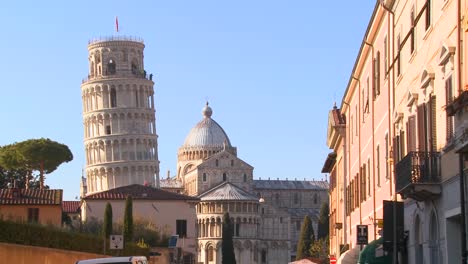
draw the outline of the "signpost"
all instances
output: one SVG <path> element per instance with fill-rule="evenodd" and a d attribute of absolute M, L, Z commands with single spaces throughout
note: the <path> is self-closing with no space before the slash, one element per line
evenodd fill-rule
<path fill-rule="evenodd" d="M 357 245 L 367 245 L 368 243 L 368 226 L 366 225 L 357 225 Z"/>
<path fill-rule="evenodd" d="M 123 249 L 124 245 L 123 240 L 123 235 L 110 235 L 110 249 Z"/>

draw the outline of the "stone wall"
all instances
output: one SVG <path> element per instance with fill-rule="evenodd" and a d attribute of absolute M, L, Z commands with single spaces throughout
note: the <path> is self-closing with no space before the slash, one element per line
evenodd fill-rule
<path fill-rule="evenodd" d="M 72 264 L 80 260 L 96 258 L 109 257 L 104 255 L 89 253 L 48 248 L 29 246 L 14 244 L 0 243 L 0 263 L 31 264 L 29 263 L 40 264 L 56 264 L 60 263 L 67 264 Z M 169 264 L 169 249 L 165 248 L 156 248 L 155 250 L 161 254 L 160 256 L 149 257 L 149 264 Z"/>

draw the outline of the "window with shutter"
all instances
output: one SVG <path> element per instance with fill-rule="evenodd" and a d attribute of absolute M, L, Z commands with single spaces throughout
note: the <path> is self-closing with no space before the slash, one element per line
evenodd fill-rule
<path fill-rule="evenodd" d="M 428 133 L 427 137 L 429 141 L 428 142 L 428 147 L 430 152 L 436 151 L 437 147 L 437 131 L 436 124 L 437 126 L 436 119 L 436 96 L 432 95 L 427 105 L 427 112 L 428 122 L 427 127 Z"/>
<path fill-rule="evenodd" d="M 374 81 L 373 90 L 374 88 L 373 98 L 376 99 L 379 94 L 380 96 L 380 51 L 377 51 L 376 57 L 374 61 Z"/>
<path fill-rule="evenodd" d="M 422 104 L 417 106 L 417 123 L 418 147 L 418 151 L 422 151 L 426 152 L 427 150 L 426 144 L 427 140 L 426 133 L 427 129 L 426 120 L 426 109 L 425 104 Z"/>
<path fill-rule="evenodd" d="M 446 137 L 447 143 L 451 141 L 454 135 L 454 116 L 447 116 L 446 119 Z M 446 79 L 445 85 L 446 91 L 446 106 L 452 103 L 453 101 L 453 93 L 452 80 L 452 76 L 451 76 Z"/>
<path fill-rule="evenodd" d="M 408 152 L 416 151 L 416 117 L 413 115 L 408 118 L 407 127 L 407 148 Z"/>

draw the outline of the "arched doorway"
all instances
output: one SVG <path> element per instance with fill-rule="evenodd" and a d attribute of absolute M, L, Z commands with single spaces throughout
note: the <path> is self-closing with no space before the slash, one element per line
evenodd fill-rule
<path fill-rule="evenodd" d="M 432 210 L 430 219 L 429 242 L 430 256 L 431 264 L 436 264 L 440 263 L 439 256 L 439 228 L 436 213 Z"/>

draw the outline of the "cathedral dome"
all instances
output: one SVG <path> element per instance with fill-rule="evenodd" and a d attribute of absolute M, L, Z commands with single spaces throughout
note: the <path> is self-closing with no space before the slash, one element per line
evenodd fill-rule
<path fill-rule="evenodd" d="M 212 148 L 221 147 L 219 148 L 227 147 L 231 147 L 230 141 L 227 135 L 221 126 L 215 121 L 211 117 L 213 112 L 211 108 L 208 104 L 202 109 L 202 113 L 204 118 L 193 127 L 188 135 L 185 140 L 183 147 L 186 148 Z"/>

